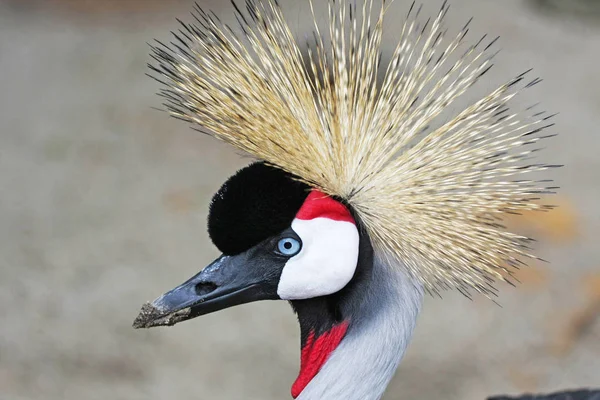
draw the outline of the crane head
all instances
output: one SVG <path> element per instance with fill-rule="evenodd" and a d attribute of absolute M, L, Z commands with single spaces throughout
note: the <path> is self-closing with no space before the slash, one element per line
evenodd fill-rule
<path fill-rule="evenodd" d="M 170 325 L 236 305 L 267 299 L 300 300 L 325 296 L 338 292 L 348 284 L 354 275 L 358 261 L 360 236 L 353 213 L 341 202 L 314 189 L 280 169 L 259 162 L 250 165 L 234 174 L 213 197 L 208 220 L 208 229 L 211 239 L 222 255 L 192 278 L 144 306 L 134 322 L 136 328 Z"/>

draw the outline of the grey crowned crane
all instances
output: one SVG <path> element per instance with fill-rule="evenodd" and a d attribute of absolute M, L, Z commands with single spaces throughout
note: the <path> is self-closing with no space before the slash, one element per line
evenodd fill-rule
<path fill-rule="evenodd" d="M 153 45 L 152 76 L 164 86 L 160 93 L 170 114 L 258 159 L 229 178 L 212 199 L 208 221 L 209 236 L 222 255 L 191 279 L 144 306 L 134 323 L 135 328 L 171 325 L 232 306 L 260 300 L 280 299 L 289 301 L 299 320 L 301 335 L 301 368 L 292 388 L 292 397 L 303 400 L 380 400 L 411 339 L 424 294 L 455 288 L 465 294 L 494 295 L 494 281 L 509 281 L 513 268 L 531 258 L 527 238 L 507 231 L 500 223 L 502 214 L 547 209 L 536 201 L 539 194 L 553 191 L 547 181 L 527 177 L 554 166 L 526 161 L 537 151 L 536 143 L 546 138 L 551 116 L 535 110 L 509 111 L 508 104 L 518 92 L 539 82 L 519 75 L 446 121 L 438 117 L 490 69 L 494 40 L 466 45 L 468 25 L 451 37 L 442 25 L 448 6 L 444 3 L 435 19 L 418 24 L 419 9 L 411 7 L 389 65 L 382 67 L 380 54 L 386 1 L 377 11 L 371 0 L 359 5 L 343 0 L 329 0 L 329 26 L 324 30 L 315 20 L 314 35 L 307 54 L 303 54 L 276 0 L 247 0 L 245 13 L 233 4 L 240 26 L 239 33 L 197 6 L 192 24 L 182 22 L 171 43 Z M 572 396 L 578 399 L 593 399 L 593 395 Z"/>

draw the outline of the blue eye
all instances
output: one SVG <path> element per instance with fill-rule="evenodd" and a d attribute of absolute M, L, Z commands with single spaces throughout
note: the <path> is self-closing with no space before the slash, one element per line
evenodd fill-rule
<path fill-rule="evenodd" d="M 287 256 L 291 256 L 296 254 L 300 251 L 301 247 L 301 243 L 297 240 L 293 238 L 282 238 L 278 243 L 278 251 L 282 254 Z"/>

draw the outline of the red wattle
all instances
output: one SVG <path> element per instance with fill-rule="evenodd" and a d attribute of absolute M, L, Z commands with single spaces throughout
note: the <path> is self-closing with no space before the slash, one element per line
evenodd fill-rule
<path fill-rule="evenodd" d="M 348 322 L 346 321 L 334 326 L 328 331 L 324 333 L 315 340 L 314 331 L 311 331 L 301 352 L 301 363 L 299 375 L 292 386 L 291 392 L 293 399 L 297 398 L 304 389 L 320 370 L 327 360 L 329 356 L 337 347 L 345 336 L 348 326 Z"/>
<path fill-rule="evenodd" d="M 322 192 L 315 189 L 313 189 L 304 202 L 302 206 L 296 215 L 296 218 L 303 220 L 310 220 L 316 218 L 328 218 L 337 221 L 342 221 L 355 223 L 355 221 L 348 209 L 341 203 Z"/>

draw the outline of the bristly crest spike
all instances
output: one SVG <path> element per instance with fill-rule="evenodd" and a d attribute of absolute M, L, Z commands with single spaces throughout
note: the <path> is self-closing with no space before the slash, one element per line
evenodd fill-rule
<path fill-rule="evenodd" d="M 244 8 L 232 1 L 239 32 L 223 24 L 218 17 L 195 5 L 192 23 L 179 22 L 182 28 L 169 46 L 161 42 L 152 45 L 151 75 L 165 88 L 160 91 L 166 110 L 172 115 L 254 157 L 289 172 L 311 186 L 348 203 L 366 229 L 379 257 L 405 270 L 433 296 L 453 287 L 468 296 L 473 291 L 496 297 L 495 281 L 511 281 L 511 269 L 537 258 L 529 250 L 530 239 L 508 231 L 501 222 L 504 215 L 551 209 L 535 199 L 553 189 L 545 186 L 546 180 L 526 179 L 522 176 L 557 166 L 526 161 L 538 153 L 538 148 L 525 147 L 551 137 L 547 114 L 531 111 L 533 107 L 516 111 L 508 107 L 519 92 L 542 81 L 538 78 L 525 82 L 529 69 L 447 119 L 441 117 L 457 99 L 467 97 L 470 88 L 491 68 L 497 37 L 484 46 L 485 37 L 465 47 L 471 19 L 455 34 L 449 34 L 443 23 L 450 6 L 445 0 L 435 17 L 420 25 L 421 4 L 411 3 L 394 50 L 386 66 L 381 62 L 384 16 L 393 1 L 364 0 L 361 6 L 354 0 L 327 0 L 329 25 L 319 26 L 314 0 L 308 2 L 313 16 L 313 38 L 303 54 L 277 0 L 246 0 Z"/>

